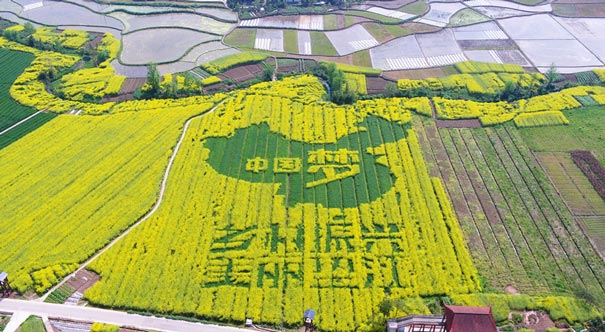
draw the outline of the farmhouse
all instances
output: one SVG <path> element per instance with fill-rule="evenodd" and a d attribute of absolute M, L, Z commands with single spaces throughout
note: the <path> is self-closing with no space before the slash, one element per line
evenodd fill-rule
<path fill-rule="evenodd" d="M 480 307 L 462 306 L 444 305 L 445 312 L 444 316 L 436 315 L 415 315 L 389 320 L 387 323 L 387 332 L 496 332 L 497 328 L 492 313 L 491 307 Z"/>

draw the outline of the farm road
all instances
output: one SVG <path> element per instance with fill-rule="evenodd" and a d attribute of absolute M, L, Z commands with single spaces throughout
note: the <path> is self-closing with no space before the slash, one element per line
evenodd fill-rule
<path fill-rule="evenodd" d="M 240 332 L 248 330 L 232 327 L 197 323 L 154 317 L 145 316 L 123 312 L 104 309 L 56 304 L 10 299 L 0 299 L 0 312 L 14 313 L 18 313 L 17 318 L 21 317 L 25 318 L 30 315 L 78 321 L 97 322 L 101 322 L 140 329 L 170 332 Z"/>
<path fill-rule="evenodd" d="M 212 112 L 225 102 L 226 99 L 216 104 L 209 110 L 191 118 L 185 122 L 182 133 L 174 149 L 167 166 L 160 186 L 160 190 L 156 201 L 149 212 L 147 213 L 104 247 L 96 253 L 71 274 L 67 276 L 60 282 L 49 290 L 41 297 L 38 300 L 42 302 L 53 292 L 77 273 L 82 270 L 98 257 L 109 249 L 136 227 L 154 214 L 158 209 L 163 199 L 166 186 L 171 169 L 187 131 L 192 120 L 196 118 Z"/>

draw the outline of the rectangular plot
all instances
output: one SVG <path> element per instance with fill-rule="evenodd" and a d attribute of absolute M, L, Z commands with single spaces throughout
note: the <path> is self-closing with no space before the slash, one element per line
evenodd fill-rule
<path fill-rule="evenodd" d="M 414 59 L 416 63 L 426 61 L 417 40 L 414 36 L 408 36 L 399 38 L 374 48 L 370 49 L 370 54 L 373 67 L 385 70 L 419 68 L 424 66 L 412 66 L 408 67 L 401 65 L 393 65 L 399 60 L 410 59 Z M 426 66 L 428 68 L 428 62 Z"/>
<path fill-rule="evenodd" d="M 552 63 L 559 67 L 576 67 L 599 66 L 604 65 L 594 55 L 579 42 L 575 39 L 569 40 L 561 40 L 521 40 L 517 41 L 520 48 L 527 57 L 538 67 L 550 67 Z"/>
<path fill-rule="evenodd" d="M 448 29 L 434 33 L 428 34 L 415 35 L 421 49 L 425 57 L 439 56 L 457 54 L 461 53 L 461 50 L 459 46 L 454 37 L 452 30 Z"/>
<path fill-rule="evenodd" d="M 566 158 L 567 154 L 555 153 L 545 153 L 537 153 L 541 164 L 551 179 L 555 187 L 567 204 L 573 213 L 582 215 L 594 213 L 591 204 L 584 199 L 584 196 L 576 184 L 582 180 L 578 175 L 582 175 L 577 167 L 574 171 L 572 160 L 568 157 Z"/>
<path fill-rule="evenodd" d="M 465 51 L 464 53 L 469 60 L 482 62 L 493 63 L 502 63 L 502 61 L 497 55 L 494 51 L 490 50 L 491 51 L 485 50 L 476 50 L 474 51 Z"/>
<path fill-rule="evenodd" d="M 346 29 L 337 31 L 330 31 L 325 33 L 328 38 L 336 49 L 339 55 L 344 55 L 352 53 L 378 45 L 378 41 L 361 25 L 356 25 Z"/>
<path fill-rule="evenodd" d="M 309 32 L 307 31 L 299 31 L 298 34 L 298 49 L 300 54 L 303 54 L 308 55 L 312 54 L 311 41 L 311 37 Z"/>
<path fill-rule="evenodd" d="M 541 15 L 535 15 L 527 17 L 517 17 L 500 20 L 499 22 L 503 29 L 512 39 L 519 40 L 532 40 L 555 39 L 575 39 L 572 35 L 549 15 L 545 14 Z"/>
<path fill-rule="evenodd" d="M 255 48 L 259 49 L 272 51 L 283 52 L 283 30 L 263 29 L 258 29 L 256 35 Z"/>

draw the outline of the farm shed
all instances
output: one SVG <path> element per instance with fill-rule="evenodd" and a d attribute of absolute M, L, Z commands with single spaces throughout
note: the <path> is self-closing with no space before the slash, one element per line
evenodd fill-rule
<path fill-rule="evenodd" d="M 446 332 L 496 332 L 497 328 L 492 313 L 491 306 L 487 307 L 479 307 L 461 306 L 445 305 L 445 328 Z"/>

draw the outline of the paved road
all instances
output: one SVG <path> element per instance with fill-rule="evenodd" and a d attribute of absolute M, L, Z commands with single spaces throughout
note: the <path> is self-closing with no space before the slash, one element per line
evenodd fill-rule
<path fill-rule="evenodd" d="M 92 322 L 100 322 L 141 329 L 172 332 L 251 332 L 249 330 L 232 327 L 205 324 L 151 317 L 110 310 L 86 307 L 72 306 L 39 302 L 10 299 L 0 299 L 0 312 L 27 314 L 37 315 L 70 320 Z"/>

